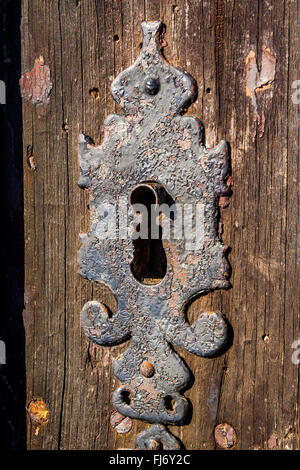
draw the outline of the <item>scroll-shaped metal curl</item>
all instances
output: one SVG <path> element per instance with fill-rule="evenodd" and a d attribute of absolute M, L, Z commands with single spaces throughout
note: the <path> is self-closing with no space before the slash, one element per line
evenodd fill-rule
<path fill-rule="evenodd" d="M 85 305 L 82 311 L 82 323 L 84 331 L 90 340 L 99 345 L 114 345 L 122 342 L 129 338 L 130 334 L 129 325 L 126 316 L 120 312 L 111 317 L 108 308 L 102 303 L 95 301 L 88 301 Z"/>
<path fill-rule="evenodd" d="M 149 428 L 138 435 L 137 440 L 137 446 L 142 450 L 180 450 L 180 444 L 178 440 L 167 430 L 165 426 L 161 425 L 154 425 Z"/>

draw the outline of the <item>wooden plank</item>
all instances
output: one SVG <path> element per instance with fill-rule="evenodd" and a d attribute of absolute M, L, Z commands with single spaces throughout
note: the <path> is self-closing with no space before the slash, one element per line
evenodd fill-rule
<path fill-rule="evenodd" d="M 35 449 L 77 449 L 134 448 L 136 434 L 147 427 L 145 423 L 135 422 L 129 435 L 119 436 L 110 428 L 111 394 L 118 384 L 112 373 L 112 361 L 127 347 L 96 348 L 88 342 L 80 328 L 80 310 L 86 301 L 92 299 L 103 301 L 114 310 L 117 303 L 108 290 L 79 278 L 77 271 L 77 251 L 79 247 L 79 233 L 88 230 L 87 195 L 76 186 L 78 177 L 77 148 L 78 135 L 81 130 L 100 144 L 103 120 L 107 114 L 121 111 L 110 96 L 110 84 L 119 71 L 130 65 L 138 53 L 141 40 L 140 21 L 161 19 L 167 27 L 165 54 L 170 63 L 184 67 L 198 82 L 198 98 L 188 112 L 201 118 L 206 128 L 206 145 L 212 148 L 222 137 L 230 142 L 233 174 L 233 195 L 230 207 L 222 211 L 223 241 L 231 246 L 232 282 L 233 288 L 226 292 L 214 292 L 195 301 L 186 314 L 191 321 L 205 309 L 220 309 L 231 322 L 234 333 L 233 345 L 225 355 L 212 360 L 198 358 L 178 349 L 194 375 L 194 384 L 186 393 L 194 408 L 189 425 L 171 428 L 188 449 L 215 449 L 213 434 L 215 424 L 229 422 L 237 431 L 237 449 L 276 448 L 299 448 L 299 368 L 291 362 L 292 342 L 299 338 L 299 306 L 297 302 L 297 187 L 299 132 L 297 122 L 300 108 L 291 101 L 291 84 L 296 79 L 299 60 L 299 6 L 296 0 L 269 1 L 197 0 L 159 1 L 127 0 L 95 1 L 22 0 L 22 72 L 30 70 L 36 58 L 42 55 L 50 68 L 53 85 L 48 106 L 23 101 L 23 138 L 24 156 L 30 146 L 37 165 L 35 172 L 24 162 L 25 246 L 25 282 L 26 304 L 24 314 L 26 337 L 27 404 L 32 398 L 42 397 L 50 408 L 50 422 L 38 431 L 28 422 L 28 447 Z M 276 56 L 276 79 L 269 89 L 258 93 L 257 101 L 260 113 L 265 113 L 264 135 L 255 134 L 254 108 L 245 91 L 245 59 L 252 49 L 255 53 L 260 68 L 263 46 L 267 46 Z"/>

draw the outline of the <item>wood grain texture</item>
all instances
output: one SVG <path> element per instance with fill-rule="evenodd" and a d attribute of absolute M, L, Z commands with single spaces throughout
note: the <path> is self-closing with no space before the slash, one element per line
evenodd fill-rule
<path fill-rule="evenodd" d="M 215 449 L 213 430 L 218 423 L 228 422 L 236 429 L 238 449 L 266 449 L 275 444 L 276 449 L 299 448 L 299 366 L 292 363 L 292 343 L 300 337 L 297 255 L 299 120 L 299 106 L 292 102 L 292 83 L 299 78 L 299 3 L 295 0 L 246 0 L 240 3 L 233 0 L 51 0 L 22 0 L 22 72 L 31 70 L 35 59 L 42 55 L 50 68 L 53 87 L 48 106 L 23 101 L 23 133 L 24 155 L 30 146 L 37 166 L 36 172 L 32 170 L 24 158 L 25 244 L 25 305 L 27 401 L 41 396 L 50 408 L 50 421 L 37 432 L 28 419 L 28 447 L 32 449 L 99 449 L 134 448 L 136 435 L 148 425 L 135 421 L 129 435 L 120 436 L 110 427 L 111 393 L 118 384 L 112 373 L 112 361 L 125 349 L 126 345 L 108 348 L 94 347 L 85 337 L 80 326 L 80 311 L 85 302 L 92 299 L 104 302 L 114 310 L 117 302 L 106 288 L 80 278 L 77 273 L 77 251 L 79 247 L 79 233 L 88 230 L 88 196 L 78 188 L 78 136 L 81 131 L 93 138 L 96 144 L 101 142 L 103 121 L 107 114 L 121 111 L 110 95 L 110 83 L 120 71 L 130 65 L 139 53 L 141 40 L 140 21 L 161 19 L 167 27 L 165 55 L 172 65 L 181 66 L 195 78 L 198 84 L 198 98 L 188 112 L 200 118 L 206 128 L 206 145 L 211 148 L 224 138 L 230 143 L 233 181 L 233 195 L 230 206 L 222 211 L 222 238 L 231 248 L 232 290 L 208 294 L 194 302 L 187 313 L 191 320 L 207 308 L 221 310 L 230 321 L 234 332 L 233 345 L 225 355 L 215 359 L 201 359 L 178 349 L 194 375 L 194 384 L 186 393 L 194 408 L 191 422 L 185 427 L 172 427 L 172 432 L 181 439 L 187 449 Z M 276 75 L 270 89 L 257 93 L 258 110 L 266 116 L 263 137 L 258 137 L 253 106 L 245 91 L 245 60 L 252 49 L 255 53 L 260 68 L 263 46 L 267 46 L 276 56 Z"/>

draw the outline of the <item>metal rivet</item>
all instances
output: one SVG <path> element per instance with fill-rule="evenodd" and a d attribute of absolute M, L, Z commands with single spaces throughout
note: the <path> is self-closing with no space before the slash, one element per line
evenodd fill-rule
<path fill-rule="evenodd" d="M 159 450 L 160 448 L 160 443 L 154 439 L 150 439 L 147 444 L 147 449 L 150 450 Z"/>
<path fill-rule="evenodd" d="M 233 448 L 236 443 L 237 437 L 236 438 L 236 433 L 234 429 L 230 424 L 225 423 L 223 424 L 219 424 L 215 429 L 214 435 L 216 443 L 222 448 L 224 449 L 228 449 Z"/>
<path fill-rule="evenodd" d="M 145 91 L 149 94 L 153 95 L 158 93 L 160 84 L 159 79 L 152 77 L 147 77 L 145 81 Z"/>
<path fill-rule="evenodd" d="M 36 398 L 38 399 L 33 399 L 29 404 L 27 410 L 29 415 L 32 422 L 33 423 L 37 425 L 44 425 L 48 423 L 50 415 L 50 412 L 48 407 L 44 400 L 40 398 Z"/>
<path fill-rule="evenodd" d="M 132 420 L 128 417 L 123 416 L 120 412 L 115 412 L 111 414 L 110 423 L 111 425 L 118 434 L 123 434 L 127 433 L 131 430 L 132 426 Z"/>
<path fill-rule="evenodd" d="M 153 365 L 149 362 L 148 361 L 144 361 L 141 365 L 140 367 L 140 371 L 143 376 L 146 377 L 152 377 L 154 373 L 154 369 Z"/>

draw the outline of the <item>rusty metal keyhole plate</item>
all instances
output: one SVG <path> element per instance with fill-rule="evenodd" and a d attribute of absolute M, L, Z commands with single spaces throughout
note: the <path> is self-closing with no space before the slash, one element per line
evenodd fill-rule
<path fill-rule="evenodd" d="M 90 280 L 102 282 L 110 288 L 117 298 L 118 306 L 116 315 L 110 315 L 106 307 L 95 299 L 86 303 L 82 311 L 82 326 L 89 339 L 100 346 L 115 345 L 131 337 L 128 349 L 115 361 L 113 371 L 122 384 L 113 394 L 113 405 L 122 415 L 155 424 L 138 437 L 137 444 L 139 448 L 178 448 L 178 442 L 163 425 L 183 424 L 187 415 L 188 403 L 181 391 L 189 381 L 189 371 L 172 346 L 179 346 L 202 357 L 210 357 L 220 352 L 226 343 L 227 323 L 219 312 L 205 312 L 190 326 L 183 312 L 188 301 L 198 294 L 229 287 L 226 251 L 218 236 L 218 197 L 228 195 L 227 179 L 229 171 L 227 145 L 223 140 L 215 149 L 207 150 L 202 142 L 202 125 L 195 117 L 181 115 L 196 95 L 196 84 L 188 74 L 168 64 L 162 56 L 162 26 L 160 22 L 143 22 L 143 47 L 135 63 L 119 75 L 112 84 L 112 96 L 124 110 L 124 115 L 109 115 L 104 122 L 104 142 L 98 147 L 91 145 L 85 135 L 80 136 L 79 147 L 80 175 L 79 186 L 90 190 L 90 232 L 82 236 L 79 257 L 80 275 Z M 141 189 L 152 191 L 154 205 L 165 204 L 166 211 L 174 202 L 178 206 L 176 218 L 169 217 L 170 226 L 178 219 L 179 207 L 199 207 L 201 227 L 200 233 L 201 243 L 195 247 L 187 232 L 183 237 L 162 239 L 166 265 L 164 274 L 158 276 L 158 282 L 147 284 L 140 281 L 132 269 L 136 246 L 132 237 L 124 232 L 124 217 L 120 215 L 120 206 L 129 200 L 128 226 L 132 226 L 135 214 L 129 198 L 142 197 Z M 101 236 L 101 228 L 107 222 L 116 222 L 115 238 Z M 169 216 L 162 211 L 161 220 Z"/>

